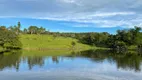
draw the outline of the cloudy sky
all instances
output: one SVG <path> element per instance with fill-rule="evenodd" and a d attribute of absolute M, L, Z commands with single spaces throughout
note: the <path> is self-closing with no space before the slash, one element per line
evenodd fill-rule
<path fill-rule="evenodd" d="M 142 26 L 142 0 L 0 0 L 0 24 L 3 25 L 13 25 L 17 23 L 17 21 L 21 21 L 23 28 L 28 26 L 30 25 L 34 25 L 43 26 L 52 31 L 69 32 L 81 32 L 98 31 L 96 32 L 104 31 L 111 32 L 117 30 L 115 29 L 130 28 L 134 26 Z"/>

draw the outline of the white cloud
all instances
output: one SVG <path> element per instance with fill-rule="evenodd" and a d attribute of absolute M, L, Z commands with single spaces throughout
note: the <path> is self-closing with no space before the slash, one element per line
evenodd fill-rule
<path fill-rule="evenodd" d="M 141 13 L 142 15 L 142 8 L 141 10 L 142 4 L 142 0 L 104 0 L 106 1 L 102 0 L 0 0 L 0 12 L 1 18 L 6 17 L 16 17 L 31 18 L 46 19 L 50 20 L 67 21 L 67 22 L 70 21 L 74 22 L 79 23 L 78 27 L 89 27 L 90 23 L 95 25 L 98 27 L 115 27 L 119 26 L 128 27 L 133 27 L 131 26 L 137 25 L 141 26 L 142 22 L 142 18 Z"/>
<path fill-rule="evenodd" d="M 108 12 L 110 13 L 98 13 L 94 15 L 96 16 L 105 17 L 106 15 L 106 17 L 119 15 L 132 15 L 136 13 L 132 12 L 110 12 L 112 13 Z"/>
<path fill-rule="evenodd" d="M 61 0 L 62 2 L 69 3 L 75 3 L 75 0 Z"/>

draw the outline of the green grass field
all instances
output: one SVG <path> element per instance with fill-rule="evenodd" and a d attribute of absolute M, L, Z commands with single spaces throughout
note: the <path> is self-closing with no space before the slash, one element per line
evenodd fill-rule
<path fill-rule="evenodd" d="M 96 47 L 92 47 L 90 46 L 85 44 L 79 43 L 77 39 L 70 38 L 60 37 L 54 37 L 51 35 L 33 35 L 35 34 L 31 35 L 27 35 L 28 34 L 24 35 L 20 35 L 20 41 L 21 41 L 23 45 L 23 49 L 28 50 L 44 50 L 42 51 L 51 50 L 70 50 L 72 49 L 72 45 L 71 44 L 73 40 L 76 44 L 74 48 L 76 50 L 85 50 L 93 48 L 94 48 Z"/>

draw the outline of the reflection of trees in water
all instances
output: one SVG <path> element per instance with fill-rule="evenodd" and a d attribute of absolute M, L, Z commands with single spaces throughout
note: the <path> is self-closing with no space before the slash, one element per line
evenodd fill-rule
<path fill-rule="evenodd" d="M 140 71 L 141 70 L 140 67 L 142 59 L 140 56 L 134 55 L 124 55 L 126 56 L 122 56 L 116 57 L 114 58 L 117 64 L 118 69 L 119 68 L 126 69 L 132 69 L 136 71 Z"/>
<path fill-rule="evenodd" d="M 135 53 L 132 52 L 128 53 L 121 54 L 119 53 L 107 51 L 101 50 L 87 50 L 89 51 L 84 51 L 76 53 L 74 51 L 70 56 L 69 54 L 68 58 L 66 57 L 65 59 L 70 59 L 70 60 L 75 58 L 78 57 L 84 57 L 90 59 L 91 61 L 98 62 L 103 62 L 105 60 L 109 61 L 111 63 L 116 63 L 117 67 L 120 68 L 128 70 L 130 69 L 131 70 L 140 71 L 141 69 L 140 65 L 141 65 L 142 60 L 142 56 L 140 53 L 139 55 Z M 46 58 L 42 56 L 36 56 L 22 57 L 21 59 L 21 52 L 16 52 L 14 53 L 9 53 L 1 55 L 0 56 L 0 70 L 2 70 L 6 68 L 15 68 L 18 72 L 19 68 L 19 65 L 23 63 L 27 63 L 28 64 L 28 68 L 31 70 L 34 66 L 38 66 L 43 67 L 45 63 L 45 59 L 48 60 L 52 60 L 53 63 L 57 63 L 61 62 L 64 58 L 65 57 L 52 56 L 54 57 L 46 57 Z M 48 58 L 50 59 L 47 59 Z"/>
<path fill-rule="evenodd" d="M 74 54 L 76 53 L 74 53 L 68 56 L 71 57 L 76 57 L 74 56 L 78 57 L 76 56 L 81 57 L 90 58 L 91 60 L 97 62 L 101 62 L 108 57 L 110 56 L 107 54 L 106 55 L 107 51 L 99 51 L 91 50 L 87 50 L 89 51 L 84 51 Z M 105 54 L 104 55 L 104 53 L 105 53 Z"/>
<path fill-rule="evenodd" d="M 39 56 L 29 56 L 31 57 L 27 57 L 27 60 L 30 71 L 34 66 L 38 66 L 37 65 L 41 67 L 44 65 L 44 58 Z"/>
<path fill-rule="evenodd" d="M 32 56 L 25 58 L 24 62 L 25 60 L 26 62 L 26 58 L 27 60 L 29 69 L 31 70 L 34 66 L 38 66 L 43 67 L 45 62 L 44 62 L 46 58 L 47 60 L 47 57 L 45 58 L 41 56 Z M 55 56 L 51 57 L 53 63 L 59 63 L 59 57 Z"/>
<path fill-rule="evenodd" d="M 13 52 L 15 53 L 9 52 L 10 53 L 5 53 L 0 55 L 0 70 L 2 70 L 6 68 L 14 68 L 18 71 L 20 66 L 19 66 L 22 62 L 22 60 L 25 64 L 27 61 L 29 69 L 30 69 L 34 68 L 32 67 L 38 65 L 40 66 L 43 66 L 44 65 L 44 61 L 43 57 L 39 57 L 35 56 L 31 57 L 22 57 L 21 59 L 21 52 Z"/>
<path fill-rule="evenodd" d="M 98 62 L 102 62 L 107 59 L 108 61 L 112 63 L 116 62 L 117 67 L 120 68 L 127 70 L 128 69 L 132 70 L 139 71 L 141 70 L 140 65 L 141 67 L 142 57 L 136 53 L 132 52 L 126 53 L 122 54 L 124 53 L 116 53 L 111 51 L 97 50 L 87 50 L 89 51 L 84 51 L 77 53 L 79 54 L 73 54 L 68 56 L 76 56 L 89 58 L 93 61 Z"/>
<path fill-rule="evenodd" d="M 6 68 L 15 68 L 18 72 L 20 63 L 21 52 L 19 51 L 15 52 L 11 52 L 13 53 L 8 52 L 0 55 L 0 70 L 2 70 Z"/>
<path fill-rule="evenodd" d="M 137 49 L 139 54 L 142 54 L 142 45 L 137 47 L 139 48 Z"/>
<path fill-rule="evenodd" d="M 59 60 L 57 56 L 53 56 L 52 59 L 53 63 L 56 62 L 54 63 L 59 63 Z"/>

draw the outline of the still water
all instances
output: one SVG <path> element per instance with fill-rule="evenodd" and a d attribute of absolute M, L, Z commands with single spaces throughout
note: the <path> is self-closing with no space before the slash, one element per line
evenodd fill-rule
<path fill-rule="evenodd" d="M 98 51 L 89 50 L 88 51 L 84 51 L 76 53 L 73 52 L 67 55 L 63 56 L 34 56 L 36 55 L 30 56 L 22 56 L 22 53 L 18 52 L 20 53 L 2 54 L 0 56 L 0 80 L 142 80 L 142 56 L 135 53 L 115 53 L 108 51 L 104 51 L 96 50 Z"/>

